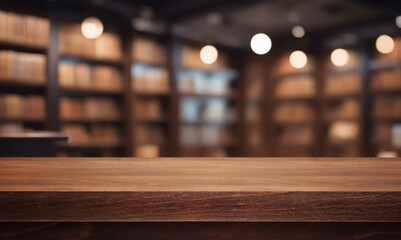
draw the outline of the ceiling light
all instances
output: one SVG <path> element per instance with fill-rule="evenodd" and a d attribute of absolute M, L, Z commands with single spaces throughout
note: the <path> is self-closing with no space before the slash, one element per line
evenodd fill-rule
<path fill-rule="evenodd" d="M 305 34 L 305 31 L 303 27 L 301 26 L 294 26 L 292 29 L 292 33 L 294 37 L 298 38 L 302 38 Z"/>
<path fill-rule="evenodd" d="M 383 54 L 387 54 L 393 51 L 394 49 L 394 41 L 390 36 L 386 35 L 382 35 L 378 37 L 376 41 L 376 48 L 379 52 Z"/>
<path fill-rule="evenodd" d="M 81 29 L 83 36 L 89 39 L 94 39 L 99 37 L 103 32 L 103 25 L 101 21 L 98 18 L 94 17 L 85 18 L 81 25 Z"/>
<path fill-rule="evenodd" d="M 401 28 L 401 15 L 399 16 L 397 16 L 395 20 L 396 25 L 400 28 Z"/>
<path fill-rule="evenodd" d="M 336 49 L 332 52 L 330 57 L 331 59 L 331 61 L 334 65 L 339 67 L 344 66 L 349 62 L 350 56 L 347 50 L 341 48 L 337 48 L 339 49 Z"/>
<path fill-rule="evenodd" d="M 213 46 L 211 45 L 207 45 L 203 47 L 200 52 L 200 57 L 203 63 L 208 64 L 212 64 L 217 60 L 218 56 L 218 52 L 216 48 Z"/>
<path fill-rule="evenodd" d="M 265 54 L 271 50 L 272 44 L 271 40 L 266 34 L 262 33 L 258 33 L 253 36 L 250 43 L 251 49 L 257 54 L 261 55 Z"/>
<path fill-rule="evenodd" d="M 289 58 L 290 63 L 294 68 L 299 69 L 304 67 L 307 63 L 307 57 L 305 53 L 301 51 L 297 50 L 297 51 L 292 52 Z"/>

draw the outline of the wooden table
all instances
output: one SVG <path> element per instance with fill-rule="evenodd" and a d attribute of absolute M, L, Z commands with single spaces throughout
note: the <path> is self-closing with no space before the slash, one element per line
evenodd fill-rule
<path fill-rule="evenodd" d="M 401 239 L 401 159 L 345 158 L 163 158 L 156 159 L 114 158 L 0 158 L 0 239 L 298 239 Z"/>

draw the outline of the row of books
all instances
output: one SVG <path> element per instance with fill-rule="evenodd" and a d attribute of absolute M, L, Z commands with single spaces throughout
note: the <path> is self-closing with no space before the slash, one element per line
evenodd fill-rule
<path fill-rule="evenodd" d="M 311 97 L 315 96 L 316 92 L 316 88 L 314 79 L 310 77 L 298 77 L 296 78 L 287 78 L 279 81 L 277 84 L 275 91 L 275 96 L 278 98 L 282 98 L 303 97 Z"/>
<path fill-rule="evenodd" d="M 227 69 L 228 67 L 228 60 L 226 56 L 220 52 L 219 53 L 217 60 L 212 64 L 208 65 L 202 62 L 200 56 L 200 49 L 192 47 L 186 46 L 187 47 L 183 47 L 182 51 L 181 60 L 181 66 L 185 68 L 189 68 L 204 69 L 206 70 L 211 69 Z"/>
<path fill-rule="evenodd" d="M 374 73 L 371 80 L 371 90 L 376 91 L 384 90 L 389 90 L 391 91 L 396 89 L 401 90 L 401 70 L 399 69 L 391 69 L 389 70 L 382 70 Z"/>
<path fill-rule="evenodd" d="M 326 148 L 326 156 L 333 157 L 359 157 L 361 156 L 360 149 L 357 144 L 341 144 L 335 145 L 335 144 Z"/>
<path fill-rule="evenodd" d="M 212 75 L 197 74 L 186 72 L 188 73 L 181 73 L 178 84 L 178 88 L 180 92 L 185 93 L 209 94 L 223 95 L 231 92 L 230 84 L 229 79 L 225 76 L 216 74 Z"/>
<path fill-rule="evenodd" d="M 374 133 L 374 139 L 376 143 L 380 143 L 382 142 L 386 143 L 390 142 L 391 138 L 391 132 L 392 124 L 390 123 L 379 123 L 377 124 L 376 125 L 375 123 L 373 135 Z"/>
<path fill-rule="evenodd" d="M 137 37 L 133 41 L 132 55 L 134 60 L 135 61 L 153 64 L 167 64 L 168 59 L 166 47 L 162 44 L 158 43 L 158 42 L 148 38 Z"/>
<path fill-rule="evenodd" d="M 260 123 L 262 120 L 262 114 L 260 106 L 255 104 L 248 104 L 245 109 L 245 118 L 248 123 Z"/>
<path fill-rule="evenodd" d="M 308 59 L 307 63 L 303 68 L 299 69 L 294 68 L 290 63 L 289 59 L 290 55 L 291 54 L 286 54 L 280 57 L 281 58 L 276 59 L 274 67 L 274 73 L 277 77 L 289 74 L 309 73 L 313 70 L 313 66 L 312 59 Z"/>
<path fill-rule="evenodd" d="M 131 76 L 132 86 L 133 90 L 140 92 L 154 92 L 158 93 L 162 92 L 163 93 L 168 92 L 170 88 L 169 81 L 169 76 L 166 68 L 144 67 L 146 66 L 135 64 L 132 69 L 132 78 Z"/>
<path fill-rule="evenodd" d="M 334 120 L 356 120 L 360 118 L 361 114 L 361 107 L 359 101 L 358 101 L 354 99 L 347 99 L 342 101 L 334 106 L 330 106 L 329 108 L 325 110 L 324 115 L 325 113 L 325 119 L 329 121 Z"/>
<path fill-rule="evenodd" d="M 121 60 L 122 54 L 121 40 L 119 36 L 115 34 L 111 33 L 105 32 L 99 37 L 95 39 L 88 39 L 83 36 L 81 32 L 81 24 L 62 24 L 60 28 L 59 49 L 61 54 L 71 55 L 81 57 L 85 57 L 98 59 L 105 60 L 112 60 L 117 61 Z"/>
<path fill-rule="evenodd" d="M 274 113 L 274 120 L 277 122 L 310 122 L 315 120 L 316 116 L 314 108 L 311 104 L 307 103 L 285 103 L 277 106 Z"/>
<path fill-rule="evenodd" d="M 338 157 L 355 157 L 360 156 L 359 137 L 360 126 L 356 122 L 344 121 L 337 121 L 329 126 L 328 135 L 328 139 L 330 143 L 327 150 L 327 156 Z"/>
<path fill-rule="evenodd" d="M 45 116 L 45 102 L 43 97 L 34 95 L 27 96 L 23 96 L 14 94 L 8 94 L 4 95 L 0 95 L 0 118 L 11 118 L 9 119 L 17 118 L 24 118 L 43 119 Z"/>
<path fill-rule="evenodd" d="M 145 99 L 141 100 L 139 99 L 134 102 L 134 107 L 133 112 L 137 119 L 159 119 L 163 117 L 162 106 L 161 101 L 158 99 Z"/>
<path fill-rule="evenodd" d="M 64 97 L 60 98 L 60 118 L 63 120 L 119 120 L 121 117 L 121 108 L 120 104 L 116 101 L 110 98 L 99 97 L 99 98 L 90 98 L 79 99 Z"/>
<path fill-rule="evenodd" d="M 263 133 L 259 127 L 255 126 L 250 126 L 247 128 L 246 137 L 247 144 L 254 146 L 257 146 L 262 144 L 263 142 L 263 137 L 262 135 Z"/>
<path fill-rule="evenodd" d="M 392 147 L 397 148 L 401 148 L 401 124 L 381 123 L 375 125 L 374 134 L 376 142 L 380 144 L 381 143 L 388 144 Z"/>
<path fill-rule="evenodd" d="M 44 83 L 46 78 L 46 59 L 45 55 L 41 54 L 24 53 L 8 50 L 0 50 L 0 80 L 22 81 L 27 82 L 37 82 Z"/>
<path fill-rule="evenodd" d="M 301 145 L 281 145 L 275 148 L 275 156 L 278 157 L 311 157 L 315 155 L 315 153 L 314 155 L 315 150 L 309 147 L 305 147 Z"/>
<path fill-rule="evenodd" d="M 180 141 L 183 146 L 198 146 L 202 145 L 205 146 L 228 145 L 233 144 L 235 140 L 232 129 L 226 128 L 222 128 L 207 126 L 203 126 L 183 125 L 181 128 L 181 136 Z"/>
<path fill-rule="evenodd" d="M 328 134 L 330 142 L 336 144 L 342 144 L 355 142 L 358 140 L 359 132 L 359 127 L 358 123 L 354 122 L 346 121 L 337 121 L 330 125 L 329 130 L 329 134 Z"/>
<path fill-rule="evenodd" d="M 65 134 L 69 137 L 68 142 L 72 145 L 102 145 L 117 144 L 121 143 L 122 138 L 119 130 L 116 126 L 109 124 L 94 124 L 90 125 L 89 129 L 83 125 L 79 124 L 65 124 L 61 126 L 61 132 Z"/>
<path fill-rule="evenodd" d="M 227 102 L 216 100 L 202 101 L 198 99 L 188 98 L 183 98 L 181 102 L 181 117 L 183 121 L 190 122 L 196 122 L 200 121 L 213 122 L 235 122 L 237 114 L 235 108 L 227 106 Z"/>
<path fill-rule="evenodd" d="M 160 157 L 160 148 L 158 145 L 154 144 L 142 144 L 140 145 L 135 147 L 135 157 L 145 158 L 149 158 Z"/>
<path fill-rule="evenodd" d="M 139 124 L 135 126 L 134 133 L 134 137 L 136 144 L 151 144 L 162 145 L 166 143 L 167 139 L 167 137 L 165 129 L 164 130 L 162 126 L 153 125 Z"/>
<path fill-rule="evenodd" d="M 249 101 L 244 104 L 245 108 L 245 121 L 247 125 L 245 129 L 245 137 L 247 149 L 251 149 L 245 154 L 255 157 L 265 155 L 264 137 L 265 133 L 263 126 L 263 108 L 261 104 L 265 90 L 266 89 L 264 85 L 266 83 L 265 79 L 266 75 L 266 67 L 263 61 L 250 60 L 245 63 L 244 73 L 245 85 L 245 101 Z"/>
<path fill-rule="evenodd" d="M 245 93 L 247 101 L 248 100 L 261 100 L 264 92 L 264 88 L 263 81 L 259 80 L 256 80 L 246 79 L 246 81 L 250 80 L 246 89 L 246 93 Z"/>
<path fill-rule="evenodd" d="M 10 12 L 0 11 L 0 42 L 7 42 L 15 44 L 27 45 L 41 47 L 47 47 L 49 39 L 49 32 L 50 24 L 48 20 L 40 17 L 18 14 Z"/>
<path fill-rule="evenodd" d="M 227 149 L 220 147 L 214 148 L 210 148 L 206 149 L 203 150 L 203 156 L 206 157 L 210 157 L 219 158 L 228 157 L 229 155 Z"/>
<path fill-rule="evenodd" d="M 336 95 L 353 94 L 357 93 L 361 91 L 361 78 L 359 73 L 351 73 L 347 74 L 341 74 L 333 76 L 331 76 L 326 80 L 325 87 L 325 93 L 328 95 Z"/>
<path fill-rule="evenodd" d="M 118 90 L 122 89 L 122 83 L 121 74 L 119 70 L 115 67 L 103 66 L 91 66 L 87 64 L 81 63 L 65 62 L 61 62 L 58 67 L 58 72 L 59 82 L 61 87 L 68 87 L 73 88 L 90 89 L 109 90 L 111 89 Z"/>
<path fill-rule="evenodd" d="M 374 99 L 373 104 L 373 113 L 372 113 L 374 118 L 397 118 L 401 119 L 401 97 L 378 97 Z"/>
<path fill-rule="evenodd" d="M 283 145 L 308 145 L 313 144 L 314 140 L 314 130 L 312 126 L 307 125 L 303 126 L 289 126 L 283 127 L 279 133 L 277 141 Z"/>
<path fill-rule="evenodd" d="M 264 86 L 266 75 L 266 66 L 264 61 L 257 61 L 253 59 L 249 59 L 249 60 L 245 62 L 244 73 L 245 87 L 246 85 L 245 91 L 245 95 L 247 100 L 260 100 L 262 97 L 265 89 Z"/>
<path fill-rule="evenodd" d="M 201 147 L 197 146 L 193 147 L 188 146 L 181 149 L 180 150 L 180 156 L 183 157 L 225 157 L 229 156 L 228 150 L 226 148 L 222 147 Z"/>
<path fill-rule="evenodd" d="M 58 149 L 57 153 L 57 157 L 95 157 L 93 156 L 100 157 L 121 157 L 121 149 L 104 147 L 106 148 L 89 148 L 85 150 L 77 148 L 73 149 L 74 150 L 68 149 L 70 150 L 62 149 Z"/>

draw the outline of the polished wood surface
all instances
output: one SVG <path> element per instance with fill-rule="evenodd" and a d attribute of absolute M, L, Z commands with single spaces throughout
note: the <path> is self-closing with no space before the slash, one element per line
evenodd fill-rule
<path fill-rule="evenodd" d="M 208 158 L 159 158 L 155 159 L 135 158 L 2 158 L 0 162 L 0 191 L 145 191 L 149 192 L 166 191 L 210 191 L 214 192 L 231 191 L 316 191 L 325 191 L 345 192 L 349 191 L 364 192 L 396 192 L 401 191 L 401 159 L 351 158 Z"/>
<path fill-rule="evenodd" d="M 278 158 L 177 158 L 148 159 L 126 158 L 5 158 L 0 160 L 0 221 L 147 221 L 220 221 L 243 222 L 356 222 L 401 222 L 401 159 L 345 158 L 306 158 L 302 159 Z"/>

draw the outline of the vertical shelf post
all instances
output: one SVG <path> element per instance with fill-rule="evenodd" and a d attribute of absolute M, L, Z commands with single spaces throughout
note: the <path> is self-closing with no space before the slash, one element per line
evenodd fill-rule
<path fill-rule="evenodd" d="M 50 7 L 49 16 L 50 27 L 49 38 L 49 44 L 47 52 L 47 82 L 46 105 L 46 113 L 47 117 L 46 122 L 46 129 L 56 131 L 60 128 L 58 99 L 59 97 L 58 74 L 59 50 L 59 20 L 57 16 L 58 10 L 55 6 Z"/>
<path fill-rule="evenodd" d="M 126 156 L 135 156 L 135 130 L 133 125 L 134 123 L 133 103 L 134 97 L 134 91 L 132 90 L 131 79 L 132 49 L 132 37 L 127 34 L 123 39 L 123 68 L 124 66 L 123 75 L 123 79 L 124 109 L 125 113 L 124 114 L 124 121 L 125 129 L 124 133 L 125 143 L 125 152 Z"/>
<path fill-rule="evenodd" d="M 361 97 L 362 111 L 361 124 L 360 122 L 361 128 L 361 132 L 360 136 L 361 140 L 361 155 L 364 157 L 372 156 L 373 152 L 369 150 L 371 145 L 370 142 L 370 138 L 372 133 L 371 128 L 371 100 L 369 94 L 369 83 L 370 73 L 369 64 L 371 57 L 369 46 L 369 42 L 370 41 L 366 40 L 361 43 L 360 55 L 361 69 L 361 79 L 362 87 L 361 91 L 362 91 Z"/>
<path fill-rule="evenodd" d="M 170 156 L 180 156 L 180 135 L 181 131 L 180 126 L 181 128 L 180 122 L 181 124 L 180 115 L 180 101 L 178 91 L 178 83 L 180 64 L 180 57 L 181 53 L 179 43 L 180 45 L 178 38 L 170 34 L 169 49 L 169 69 L 171 89 L 170 94 L 171 99 L 170 107 L 171 105 L 169 118 L 170 124 Z"/>

